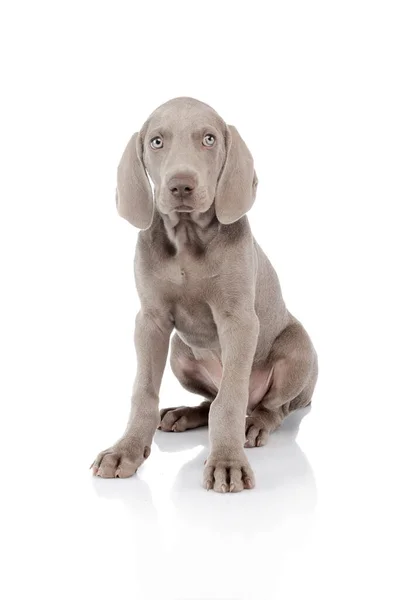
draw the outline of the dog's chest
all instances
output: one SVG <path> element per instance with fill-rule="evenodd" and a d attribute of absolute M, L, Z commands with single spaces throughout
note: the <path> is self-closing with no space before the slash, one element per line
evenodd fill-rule
<path fill-rule="evenodd" d="M 178 293 L 182 293 L 183 287 L 187 290 L 190 285 L 194 289 L 198 284 L 201 274 L 200 272 L 195 272 L 193 266 L 184 262 L 172 260 L 166 263 L 158 270 L 157 276 L 173 286 L 177 286 L 178 289 Z"/>
<path fill-rule="evenodd" d="M 175 326 L 181 337 L 188 344 L 199 348 L 210 347 L 215 347 L 218 342 L 217 330 L 209 303 L 210 297 L 212 296 L 215 283 L 215 277 L 209 276 L 210 271 L 205 264 L 198 261 L 186 260 L 172 260 L 164 272 L 164 277 L 167 277 L 168 283 L 165 288 Z"/>
<path fill-rule="evenodd" d="M 160 280 L 164 281 L 166 286 L 176 287 L 176 293 L 180 295 L 185 292 L 195 295 L 206 290 L 209 286 L 209 282 L 218 274 L 218 269 L 215 264 L 208 261 L 205 256 L 198 256 L 195 254 L 191 255 L 187 253 L 175 256 L 165 260 L 155 265 L 153 262 L 155 276 Z"/>
<path fill-rule="evenodd" d="M 212 349 L 218 347 L 218 337 L 217 330 L 210 307 L 204 302 L 198 301 L 194 298 L 181 298 L 180 302 L 175 303 L 172 313 L 174 321 L 175 327 L 183 341 L 192 347 Z"/>

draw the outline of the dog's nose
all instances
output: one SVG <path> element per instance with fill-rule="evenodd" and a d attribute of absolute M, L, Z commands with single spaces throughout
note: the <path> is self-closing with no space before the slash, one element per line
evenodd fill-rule
<path fill-rule="evenodd" d="M 189 174 L 181 174 L 173 176 L 169 179 L 168 183 L 168 187 L 170 191 L 174 196 L 183 198 L 184 197 L 190 197 L 192 194 L 197 184 L 196 180 L 194 176 Z"/>

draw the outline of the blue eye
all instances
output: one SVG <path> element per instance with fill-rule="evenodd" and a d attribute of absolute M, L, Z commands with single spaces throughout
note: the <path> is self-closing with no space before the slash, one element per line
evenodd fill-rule
<path fill-rule="evenodd" d="M 154 149 L 159 149 L 163 147 L 163 141 L 161 137 L 157 136 L 158 137 L 154 137 L 150 142 L 151 147 Z"/>
<path fill-rule="evenodd" d="M 207 147 L 212 147 L 215 143 L 216 140 L 214 135 L 210 134 L 206 134 L 203 139 L 203 145 Z"/>

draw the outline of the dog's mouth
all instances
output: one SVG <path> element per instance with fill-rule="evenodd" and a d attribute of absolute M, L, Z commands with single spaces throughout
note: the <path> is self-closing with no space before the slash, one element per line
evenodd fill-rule
<path fill-rule="evenodd" d="M 183 204 L 176 206 L 173 210 L 177 212 L 193 212 L 194 210 L 195 209 L 191 206 Z"/>
<path fill-rule="evenodd" d="M 199 186 L 194 193 L 185 195 L 175 196 L 162 184 L 160 190 L 155 189 L 155 200 L 163 214 L 171 214 L 203 212 L 209 208 L 209 204 L 208 199 L 209 197 L 207 189 L 203 186 Z"/>

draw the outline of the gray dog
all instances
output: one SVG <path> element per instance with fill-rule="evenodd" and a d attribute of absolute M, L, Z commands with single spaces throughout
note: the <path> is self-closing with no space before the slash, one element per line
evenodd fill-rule
<path fill-rule="evenodd" d="M 246 214 L 255 200 L 257 179 L 251 154 L 235 128 L 227 125 L 210 106 L 190 98 L 176 98 L 159 107 L 128 143 L 118 168 L 116 203 L 120 215 L 140 229 L 135 256 L 135 277 L 142 308 L 136 318 L 135 338 L 137 372 L 133 390 L 130 419 L 124 435 L 114 446 L 100 453 L 92 466 L 94 474 L 107 478 L 132 476 L 148 456 L 156 428 L 176 433 L 209 424 L 210 453 L 204 469 L 203 487 L 220 492 L 237 492 L 255 485 L 254 475 L 243 449 L 263 445 L 289 412 L 310 404 L 317 377 L 317 357 L 309 337 L 301 324 L 288 311 L 283 301 L 277 276 L 271 264 L 253 237 Z M 176 331 L 171 341 L 171 365 L 173 371 L 185 389 L 205 397 L 199 406 L 170 408 L 159 411 L 159 391 L 172 332 Z M 154 184 L 154 196 L 147 176 Z"/>

